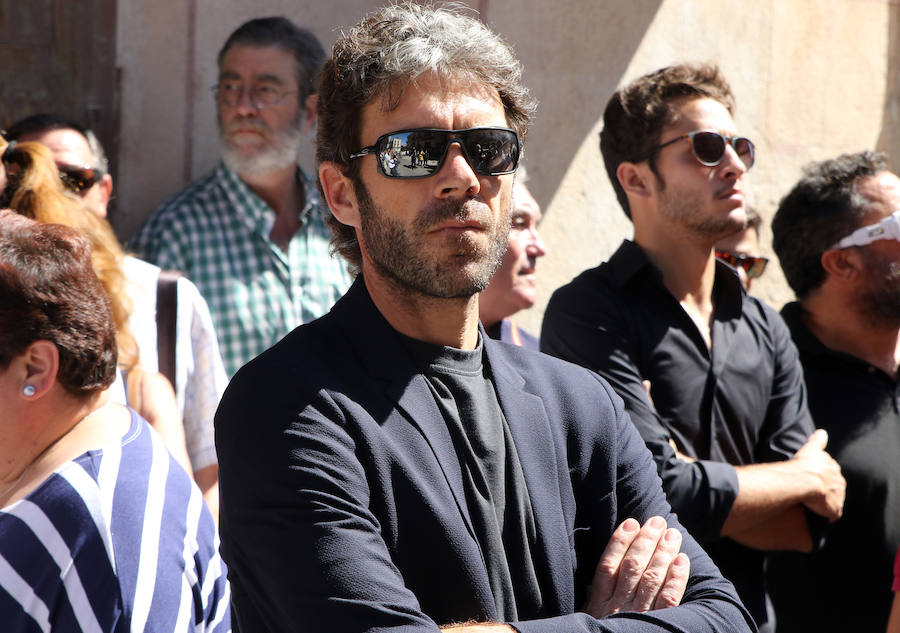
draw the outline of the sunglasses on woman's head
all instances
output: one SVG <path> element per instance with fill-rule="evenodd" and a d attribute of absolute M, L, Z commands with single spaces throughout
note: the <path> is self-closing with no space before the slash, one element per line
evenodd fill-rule
<path fill-rule="evenodd" d="M 407 179 L 428 177 L 440 170 L 452 143 L 458 143 L 471 169 L 479 175 L 494 176 L 513 173 L 517 169 L 521 150 L 517 133 L 512 129 L 495 127 L 482 127 L 458 130 L 435 129 L 425 128 L 396 131 L 380 136 L 374 144 L 351 154 L 351 159 L 373 154 L 377 159 L 378 172 L 385 177 Z"/>
<path fill-rule="evenodd" d="M 755 147 L 751 140 L 744 137 L 732 136 L 725 136 L 715 131 L 695 131 L 680 136 L 652 148 L 647 157 L 648 158 L 661 149 L 682 140 L 687 140 L 690 144 L 692 152 L 697 161 L 705 166 L 713 167 L 718 165 L 723 161 L 728 146 L 732 146 L 748 171 L 753 166 L 755 159 Z"/>

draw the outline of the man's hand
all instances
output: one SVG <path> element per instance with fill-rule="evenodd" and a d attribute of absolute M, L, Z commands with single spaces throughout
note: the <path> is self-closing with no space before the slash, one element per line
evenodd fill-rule
<path fill-rule="evenodd" d="M 811 495 L 802 503 L 812 511 L 834 522 L 841 517 L 846 489 L 846 482 L 842 475 L 840 466 L 825 450 L 828 439 L 827 432 L 822 429 L 817 429 L 809 438 L 804 446 L 797 451 L 792 460 L 803 467 L 804 472 L 814 477 L 817 483 L 814 494 Z"/>
<path fill-rule="evenodd" d="M 667 527 L 663 517 L 656 516 L 651 518 L 642 526 L 633 518 L 626 519 L 614 532 L 598 563 L 584 611 L 596 618 L 623 611 L 645 611 L 679 605 L 683 597 L 689 576 L 690 562 L 686 554 L 679 553 L 683 535 L 676 529 Z"/>

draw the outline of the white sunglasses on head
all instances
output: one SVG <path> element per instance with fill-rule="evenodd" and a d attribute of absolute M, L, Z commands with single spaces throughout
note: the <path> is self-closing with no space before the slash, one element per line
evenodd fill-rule
<path fill-rule="evenodd" d="M 891 239 L 900 241 L 900 209 L 878 223 L 860 228 L 854 231 L 831 247 L 833 249 L 841 249 L 856 246 L 863 246 L 882 239 Z"/>

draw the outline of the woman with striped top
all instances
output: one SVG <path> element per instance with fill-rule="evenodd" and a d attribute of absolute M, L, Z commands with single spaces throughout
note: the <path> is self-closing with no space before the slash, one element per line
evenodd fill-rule
<path fill-rule="evenodd" d="M 215 526 L 198 489 L 167 451 L 158 435 L 132 410 L 105 401 L 116 371 L 115 329 L 109 301 L 91 266 L 89 243 L 78 231 L 59 225 L 41 224 L 10 212 L 0 212 L 0 627 L 4 631 L 145 631 L 149 632 L 230 631 L 229 590 L 218 549 Z"/>

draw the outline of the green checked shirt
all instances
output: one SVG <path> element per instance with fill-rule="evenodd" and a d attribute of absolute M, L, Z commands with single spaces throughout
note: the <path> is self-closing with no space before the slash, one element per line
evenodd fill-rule
<path fill-rule="evenodd" d="M 275 343 L 296 327 L 325 314 L 349 286 L 351 279 L 343 259 L 329 255 L 330 230 L 325 221 L 326 208 L 321 203 L 314 183 L 298 166 L 297 174 L 305 193 L 305 207 L 300 211 L 301 227 L 291 240 L 287 254 L 268 238 L 275 219 L 273 210 L 222 162 L 214 171 L 164 202 L 151 216 L 139 232 L 131 246 L 139 256 L 165 269 L 180 270 L 194 282 L 209 305 L 226 370 L 230 378 L 244 364 Z"/>

